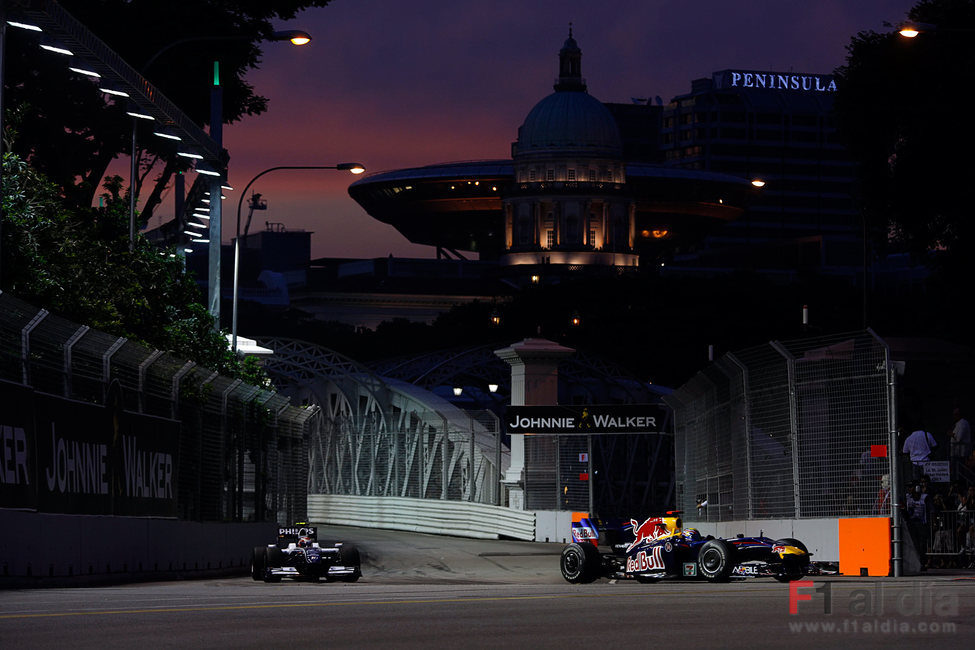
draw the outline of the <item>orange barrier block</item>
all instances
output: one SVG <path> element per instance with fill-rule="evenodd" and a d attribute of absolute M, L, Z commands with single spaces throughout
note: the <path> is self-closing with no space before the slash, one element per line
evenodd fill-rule
<path fill-rule="evenodd" d="M 838 522 L 839 552 L 839 572 L 844 575 L 888 576 L 890 572 L 891 550 L 891 518 L 840 518 Z"/>

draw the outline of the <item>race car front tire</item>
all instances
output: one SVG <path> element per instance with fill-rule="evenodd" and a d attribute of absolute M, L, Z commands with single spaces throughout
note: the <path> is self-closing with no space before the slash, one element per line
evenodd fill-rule
<path fill-rule="evenodd" d="M 565 580 L 571 583 L 590 583 L 598 577 L 598 573 L 600 560 L 598 552 L 594 546 L 588 543 L 582 544 L 572 543 L 563 548 L 560 560 L 560 570 Z"/>
<path fill-rule="evenodd" d="M 271 569 L 275 567 L 281 567 L 284 563 L 284 557 L 282 551 L 276 547 L 266 547 L 264 550 L 264 562 L 266 569 L 263 580 L 267 583 L 281 582 L 281 575 L 276 576 L 271 573 Z"/>
<path fill-rule="evenodd" d="M 698 569 L 701 576 L 712 582 L 722 582 L 728 579 L 734 567 L 731 548 L 727 542 L 719 539 L 712 539 L 705 543 L 701 548 L 698 555 Z"/>
<path fill-rule="evenodd" d="M 253 549 L 250 568 L 251 568 L 251 576 L 254 581 L 261 581 L 264 579 L 266 567 L 265 558 L 266 547 L 258 546 Z"/>
<path fill-rule="evenodd" d="M 358 549 L 354 546 L 344 544 L 339 547 L 340 555 L 340 559 L 343 565 L 347 567 L 352 566 L 356 568 L 352 574 L 345 575 L 339 578 L 342 582 L 356 582 L 361 576 L 361 561 Z"/>
<path fill-rule="evenodd" d="M 796 556 L 792 555 L 782 558 L 780 572 L 774 576 L 777 581 L 784 582 L 789 582 L 801 579 L 807 572 L 810 561 L 809 553 L 807 548 L 801 541 L 791 538 L 782 538 L 774 542 L 775 545 L 784 545 L 793 546 L 800 549 L 806 553 L 802 556 Z"/>

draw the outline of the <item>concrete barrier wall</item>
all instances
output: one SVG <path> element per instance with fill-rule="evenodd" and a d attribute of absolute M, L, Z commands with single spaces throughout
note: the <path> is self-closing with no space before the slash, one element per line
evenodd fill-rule
<path fill-rule="evenodd" d="M 812 554 L 812 560 L 820 562 L 839 562 L 839 541 L 838 518 L 808 519 L 782 519 L 712 522 L 698 522 L 684 517 L 684 526 L 698 529 L 704 535 L 712 535 L 716 537 L 733 537 L 740 533 L 746 536 L 757 536 L 761 533 L 773 539 L 792 538 L 802 541 Z"/>
<path fill-rule="evenodd" d="M 80 515 L 66 515 L 0 510 L 0 581 L 23 583 L 23 579 L 64 579 L 81 581 L 85 578 L 146 579 L 165 579 L 217 571 L 244 572 L 248 568 L 253 547 L 273 542 L 276 538 L 277 526 L 272 523 L 242 523 L 194 522 L 166 519 Z"/>
<path fill-rule="evenodd" d="M 558 543 L 567 543 L 572 541 L 571 525 L 573 512 L 569 511 L 535 511 L 536 521 L 536 532 L 534 541 Z"/>
<path fill-rule="evenodd" d="M 309 522 L 409 531 L 496 540 L 500 537 L 530 541 L 535 541 L 535 513 L 496 506 L 468 502 L 412 498 L 309 494 L 306 500 Z"/>

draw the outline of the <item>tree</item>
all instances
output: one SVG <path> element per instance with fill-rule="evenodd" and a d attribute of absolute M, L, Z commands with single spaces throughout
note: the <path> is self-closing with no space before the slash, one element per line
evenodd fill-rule
<path fill-rule="evenodd" d="M 975 131 L 971 127 L 970 107 L 963 98 L 975 77 L 975 0 L 922 0 L 909 11 L 910 20 L 937 26 L 910 40 L 896 33 L 861 32 L 850 41 L 846 65 L 836 71 L 839 77 L 836 110 L 839 129 L 860 167 L 860 185 L 864 214 L 876 233 L 889 236 L 887 242 L 918 255 L 940 250 L 942 262 L 953 269 L 960 260 L 967 262 L 972 249 L 975 227 L 970 216 L 969 188 L 975 175 L 975 164 L 970 153 L 975 145 Z"/>
<path fill-rule="evenodd" d="M 224 123 L 231 123 L 267 110 L 268 102 L 244 78 L 247 71 L 258 66 L 262 52 L 261 41 L 272 35 L 271 19 L 289 19 L 305 8 L 326 6 L 330 0 L 141 0 L 60 0 L 60 4 L 155 85 L 199 125 L 209 124 L 209 88 L 213 61 L 219 61 L 224 92 Z M 4 138 L 13 150 L 53 181 L 72 206 L 81 208 L 91 206 L 109 164 L 117 155 L 129 155 L 132 120 L 124 115 L 124 106 L 107 100 L 88 78 L 68 71 L 63 61 L 54 55 L 38 54 L 33 33 L 8 29 L 5 106 L 10 107 Z M 173 157 L 148 132 L 140 129 L 139 180 L 148 179 L 162 157 Z M 146 224 L 180 163 L 170 160 L 165 164 L 142 206 L 140 220 Z M 211 36 L 223 40 L 197 40 L 189 47 L 176 46 L 166 50 L 149 68 L 143 69 L 151 57 L 175 41 Z"/>

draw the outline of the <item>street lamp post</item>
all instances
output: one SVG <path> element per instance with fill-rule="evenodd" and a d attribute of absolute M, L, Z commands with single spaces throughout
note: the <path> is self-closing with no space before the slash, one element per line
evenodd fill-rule
<path fill-rule="evenodd" d="M 361 174 L 366 170 L 361 163 L 341 163 L 333 166 L 277 166 L 269 168 L 261 172 L 251 179 L 244 188 L 239 198 L 236 217 L 236 234 L 234 242 L 234 274 L 232 312 L 232 325 L 231 348 L 236 354 L 238 347 L 237 327 L 238 317 L 240 246 L 240 239 L 241 211 L 243 200 L 253 183 L 263 176 L 271 172 L 279 170 L 333 170 L 348 171 L 354 174 Z"/>
<path fill-rule="evenodd" d="M 227 182 L 223 175 L 210 178 L 211 210 L 211 218 L 208 236 L 210 243 L 208 265 L 208 311 L 214 318 L 214 326 L 219 330 L 221 283 L 220 273 L 221 261 L 221 229 L 222 219 L 221 186 Z M 222 132 L 223 104 L 222 87 L 219 76 L 219 63 L 214 60 L 210 102 L 211 113 L 210 120 L 210 136 L 218 148 L 222 148 Z M 143 75 L 160 56 L 174 47 L 185 43 L 205 41 L 236 41 L 249 40 L 250 36 L 230 35 L 202 35 L 178 39 L 157 50 L 141 68 Z M 137 143 L 136 138 L 137 120 L 133 120 L 132 145 L 132 158 L 130 172 L 130 251 L 134 249 L 136 227 L 135 206 L 135 191 L 137 168 Z M 283 30 L 273 32 L 267 40 L 280 42 L 287 41 L 297 46 L 305 45 L 311 41 L 311 35 L 301 30 Z"/>

